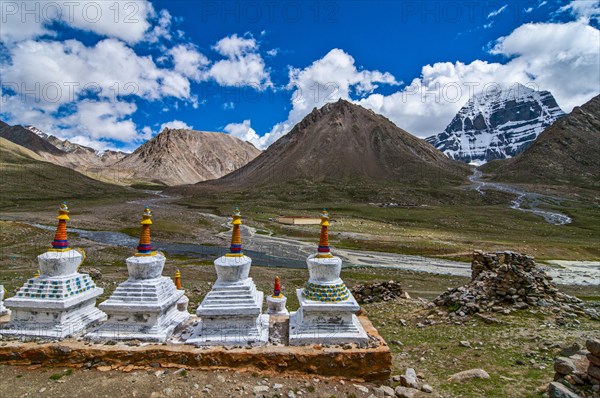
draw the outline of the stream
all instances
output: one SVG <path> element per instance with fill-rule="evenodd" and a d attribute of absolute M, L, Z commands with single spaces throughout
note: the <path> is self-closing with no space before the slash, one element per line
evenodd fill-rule
<path fill-rule="evenodd" d="M 471 277 L 470 263 L 421 256 L 369 251 L 334 249 L 334 254 L 342 258 L 345 267 L 364 267 L 397 269 L 443 275 Z M 244 243 L 244 253 L 253 259 L 254 263 L 264 266 L 302 269 L 306 267 L 305 257 L 315 252 L 316 243 L 280 237 L 267 236 L 256 233 L 254 228 L 242 224 L 241 231 Z M 563 261 L 557 260 L 551 262 L 552 266 L 539 265 L 559 284 L 568 285 L 600 285 L 600 262 Z M 227 247 L 205 245 L 190 243 L 171 243 L 159 242 L 154 244 L 155 248 L 165 252 L 169 255 L 178 255 L 206 260 L 212 260 L 227 253 Z M 78 234 L 80 238 L 110 246 L 123 246 L 133 248 L 137 247 L 138 239 L 120 232 L 104 231 L 93 231 L 71 228 L 69 232 Z M 55 230 L 54 226 L 30 223 L 29 225 L 46 230 Z M 230 227 L 229 220 L 225 217 L 210 215 L 226 226 Z M 230 231 L 220 233 L 224 237 L 228 238 Z"/>
<path fill-rule="evenodd" d="M 468 178 L 472 182 L 475 190 L 484 195 L 486 190 L 493 190 L 513 194 L 518 197 L 509 205 L 513 209 L 534 214 L 543 217 L 549 223 L 555 225 L 563 225 L 571 223 L 572 219 L 568 216 L 559 212 L 540 209 L 539 206 L 543 204 L 548 204 L 559 205 L 563 200 L 562 198 L 525 191 L 512 185 L 500 183 L 483 181 L 481 180 L 482 172 L 475 168 L 473 174 Z"/>

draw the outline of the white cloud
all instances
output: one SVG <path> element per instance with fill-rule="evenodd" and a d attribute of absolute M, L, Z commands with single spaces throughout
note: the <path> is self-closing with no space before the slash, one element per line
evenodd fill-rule
<path fill-rule="evenodd" d="M 568 12 L 578 18 L 583 18 L 584 20 L 588 20 L 592 19 L 596 20 L 600 19 L 600 2 L 593 0 L 573 0 L 568 4 L 562 7 L 558 11 L 559 13 Z"/>
<path fill-rule="evenodd" d="M 163 38 L 167 40 L 171 40 L 172 38 L 171 29 L 172 17 L 170 13 L 165 9 L 160 11 L 158 19 L 155 24 L 151 29 L 147 31 L 143 40 L 153 43 L 157 42 Z M 178 36 L 183 36 L 181 31 L 177 31 Z"/>
<path fill-rule="evenodd" d="M 201 79 L 202 69 L 207 66 L 210 62 L 207 57 L 199 52 L 190 44 L 181 44 L 171 48 L 167 53 L 172 56 L 174 65 L 174 70 L 178 72 L 184 76 L 192 79 L 198 81 Z"/>
<path fill-rule="evenodd" d="M 163 123 L 160 127 L 159 131 L 161 132 L 162 131 L 166 128 L 173 129 L 186 129 L 190 130 L 194 128 L 193 127 L 182 121 L 176 119 L 169 122 Z"/>
<path fill-rule="evenodd" d="M 180 74 L 166 69 L 159 69 L 149 56 L 139 56 L 122 42 L 114 39 L 106 39 L 89 48 L 75 40 L 45 42 L 28 40 L 17 44 L 9 50 L 11 58 L 10 64 L 3 64 L 3 85 L 20 92 L 37 88 L 36 94 L 47 108 L 55 110 L 59 105 L 75 101 L 82 95 L 89 91 L 97 92 L 100 97 L 114 99 L 131 95 L 146 99 L 155 100 L 167 96 L 172 96 L 182 99 L 190 99 L 190 85 L 188 79 Z"/>
<path fill-rule="evenodd" d="M 225 37 L 218 41 L 213 47 L 217 52 L 226 57 L 231 58 L 239 57 L 243 55 L 248 53 L 253 52 L 258 48 L 255 38 L 246 38 L 240 37 L 236 34 L 233 35 Z"/>
<path fill-rule="evenodd" d="M 496 10 L 491 12 L 487 15 L 487 19 L 489 19 L 496 16 L 500 14 L 506 10 L 508 6 L 506 3 L 505 5 Z"/>
<path fill-rule="evenodd" d="M 265 140 L 263 137 L 258 136 L 254 129 L 251 128 L 251 122 L 248 118 L 241 123 L 231 123 L 227 124 L 224 128 L 225 132 L 242 140 L 249 142 L 258 148 L 262 148 L 264 146 Z"/>
<path fill-rule="evenodd" d="M 264 60 L 258 52 L 258 44 L 254 38 L 244 38 L 233 34 L 218 41 L 213 48 L 220 54 L 227 57 L 214 63 L 209 69 L 208 76 L 213 79 L 219 84 L 225 86 L 252 86 L 260 90 L 272 86 L 269 72 L 266 68 Z"/>
<path fill-rule="evenodd" d="M 143 40 L 146 32 L 152 25 L 152 20 L 157 15 L 151 3 L 146 0 L 133 0 L 125 2 L 93 1 L 59 2 L 48 0 L 41 0 L 34 2 L 2 2 L 3 25 L 1 41 L 8 44 L 23 40 L 39 37 L 45 34 L 52 34 L 47 27 L 54 23 L 59 22 L 74 28 L 95 33 L 99 35 L 116 38 L 129 43 L 136 43 Z M 159 18 L 159 26 L 163 28 L 164 19 Z"/>
<path fill-rule="evenodd" d="M 275 48 L 274 49 L 268 50 L 266 53 L 267 55 L 271 57 L 275 57 L 278 54 L 279 50 L 280 49 Z"/>
<path fill-rule="evenodd" d="M 135 123 L 129 117 L 137 110 L 137 106 L 133 103 L 121 101 L 115 102 L 85 100 L 78 103 L 76 112 L 62 120 L 68 127 L 62 130 L 68 130 L 73 133 L 97 139 L 104 138 L 124 142 L 129 142 L 137 139 L 137 132 Z"/>
<path fill-rule="evenodd" d="M 230 101 L 231 102 L 227 102 L 223 103 L 222 108 L 225 110 L 230 110 L 235 109 L 235 103 Z"/>
<path fill-rule="evenodd" d="M 340 98 L 349 99 L 351 92 L 361 95 L 371 93 L 381 84 L 394 85 L 398 84 L 393 75 L 386 72 L 363 70 L 356 67 L 354 58 L 340 49 L 332 49 L 330 52 L 304 69 L 291 68 L 289 74 L 289 81 L 288 88 L 293 89 L 292 100 L 292 109 L 289 113 L 286 121 L 277 124 L 260 140 L 259 148 L 264 148 L 291 130 L 291 128 L 315 107 L 319 107 L 328 102 L 333 102 Z"/>
<path fill-rule="evenodd" d="M 600 31 L 580 20 L 575 22 L 563 23 L 551 23 L 525 24 L 516 29 L 509 35 L 499 39 L 491 52 L 495 54 L 500 54 L 511 58 L 505 67 L 514 74 L 520 73 L 525 74 L 541 88 L 551 91 L 565 112 L 570 112 L 574 106 L 580 105 L 598 93 L 600 82 Z"/>

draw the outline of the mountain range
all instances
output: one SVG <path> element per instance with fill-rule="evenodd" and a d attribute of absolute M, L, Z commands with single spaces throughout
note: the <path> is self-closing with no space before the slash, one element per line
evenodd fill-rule
<path fill-rule="evenodd" d="M 494 86 L 492 90 L 474 95 L 460 110 L 443 132 L 425 139 L 449 157 L 458 160 L 468 163 L 480 164 L 493 160 L 513 157 L 521 152 L 531 145 L 543 130 L 564 115 L 551 93 L 547 91 L 537 91 L 520 84 L 515 84 L 511 86 Z"/>
<path fill-rule="evenodd" d="M 428 143 L 403 130 L 386 118 L 360 106 L 341 99 L 334 103 L 328 103 L 319 109 L 315 108 L 287 134 L 283 136 L 257 157 L 244 166 L 217 180 L 208 182 L 209 185 L 248 187 L 304 180 L 315 181 L 337 180 L 352 182 L 368 182 L 425 185 L 445 183 L 461 183 L 469 172 L 466 165 L 448 158 Z"/>
<path fill-rule="evenodd" d="M 12 126 L 0 121 L 0 136 L 35 153 L 39 159 L 61 166 L 66 167 L 98 180 L 121 185 L 143 184 L 164 185 L 193 184 L 197 182 L 221 177 L 242 166 L 261 152 L 251 144 L 224 133 L 204 132 L 192 130 L 175 130 L 166 128 L 159 134 L 139 147 L 131 154 L 118 151 L 100 151 L 46 134 L 33 126 Z"/>

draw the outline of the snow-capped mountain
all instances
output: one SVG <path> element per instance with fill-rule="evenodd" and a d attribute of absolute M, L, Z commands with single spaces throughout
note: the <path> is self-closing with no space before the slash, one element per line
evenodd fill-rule
<path fill-rule="evenodd" d="M 473 96 L 460 110 L 451 122 L 442 133 L 425 139 L 451 158 L 471 163 L 481 164 L 496 159 L 501 159 L 513 157 L 531 145 L 543 130 L 564 114 L 549 91 L 537 91 L 520 84 L 510 86 L 500 87 Z"/>

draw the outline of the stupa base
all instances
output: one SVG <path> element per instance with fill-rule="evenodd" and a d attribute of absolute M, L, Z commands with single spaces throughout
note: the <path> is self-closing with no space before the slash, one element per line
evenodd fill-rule
<path fill-rule="evenodd" d="M 339 344 L 354 343 L 360 346 L 367 344 L 369 340 L 368 336 L 355 314 L 360 307 L 352 295 L 346 300 L 335 302 L 325 302 L 308 300 L 303 295 L 303 289 L 297 289 L 297 294 L 301 309 L 290 314 L 289 345 L 323 344 Z"/>
<path fill-rule="evenodd" d="M 108 300 L 100 304 L 99 308 L 108 314 L 108 320 L 95 330 L 87 334 L 86 338 L 93 340 L 131 340 L 135 339 L 148 342 L 163 342 L 170 337 L 175 330 L 183 325 L 190 315 L 187 311 L 180 311 L 178 307 L 180 301 L 183 305 L 187 300 L 183 290 L 177 290 L 170 278 L 162 277 L 140 280 L 130 279 L 120 284 Z"/>
<path fill-rule="evenodd" d="M 74 304 L 72 299 L 70 305 L 65 306 L 65 302 L 51 301 L 44 301 L 34 302 L 34 300 L 13 298 L 10 303 L 12 310 L 11 321 L 0 329 L 0 334 L 17 337 L 48 338 L 61 339 L 81 335 L 87 329 L 106 319 L 106 314 L 95 307 L 96 297 L 102 293 L 101 289 L 97 291 L 90 291 L 89 293 L 76 298 Z"/>
<path fill-rule="evenodd" d="M 187 336 L 182 336 L 186 344 L 198 346 L 261 346 L 267 344 L 269 336 L 269 315 L 263 314 L 256 317 L 242 317 L 238 316 L 222 317 L 207 317 L 203 318 L 196 324 Z"/>
<path fill-rule="evenodd" d="M 97 341 L 119 340 L 117 341 L 136 340 L 147 342 L 162 343 L 171 337 L 175 331 L 181 328 L 189 318 L 191 314 L 179 311 L 174 307 L 160 318 L 158 323 L 152 325 L 129 323 L 132 318 L 142 318 L 148 315 L 143 313 L 125 315 L 119 316 L 120 315 L 109 316 L 108 322 L 101 325 L 98 329 L 86 334 L 86 339 Z M 119 319 L 123 320 L 122 324 L 114 321 Z"/>

